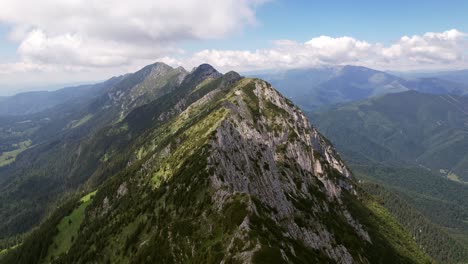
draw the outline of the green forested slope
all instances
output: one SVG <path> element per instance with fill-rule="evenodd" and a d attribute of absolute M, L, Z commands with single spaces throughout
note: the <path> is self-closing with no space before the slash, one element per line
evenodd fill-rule
<path fill-rule="evenodd" d="M 0 202 L 0 240 L 26 232 L 41 221 L 52 209 L 58 200 L 63 198 L 69 192 L 82 188 L 82 184 L 94 175 L 101 182 L 107 175 L 107 171 L 115 168 L 101 161 L 108 148 L 113 144 L 125 145 L 129 139 L 121 138 L 117 135 L 108 138 L 105 131 L 128 114 L 131 110 L 165 95 L 179 85 L 187 74 L 184 69 L 175 69 L 162 63 L 156 63 L 147 66 L 137 72 L 109 80 L 97 85 L 100 89 L 95 96 L 89 96 L 50 108 L 42 112 L 24 116 L 0 117 Z M 28 149 L 15 147 L 21 144 L 24 146 L 24 142 L 28 142 Z M 115 158 L 112 164 L 121 164 L 122 160 Z M 12 151 L 15 156 L 6 160 Z"/>
<path fill-rule="evenodd" d="M 331 139 L 341 151 L 348 161 L 359 163 L 373 162 L 387 165 L 402 164 L 425 167 L 431 169 L 433 173 L 439 173 L 447 178 L 449 174 L 455 174 L 462 181 L 468 181 L 468 117 L 468 97 L 459 97 L 448 95 L 438 95 L 422 94 L 414 91 L 387 95 L 355 103 L 338 106 L 323 112 L 309 114 L 312 122 L 318 126 L 321 132 Z"/>
<path fill-rule="evenodd" d="M 433 243 L 425 245 L 433 257 L 444 263 L 457 263 L 457 261 L 468 261 L 466 247 L 468 235 L 468 185 L 463 183 L 467 178 L 468 138 L 467 113 L 468 98 L 444 95 L 432 95 L 413 92 L 403 92 L 337 106 L 324 111 L 310 114 L 311 122 L 317 126 L 320 131 L 332 141 L 358 177 L 364 180 L 381 184 L 389 191 L 396 194 L 407 204 L 418 211 L 432 224 L 429 233 L 436 233 L 441 230 L 457 243 L 455 247 L 452 241 L 444 240 L 437 244 Z M 394 208 L 389 208 L 403 224 L 413 221 L 403 206 L 401 212 Z M 390 199 L 390 206 L 396 202 L 385 193 L 379 191 L 378 194 L 384 194 L 383 199 Z"/>
<path fill-rule="evenodd" d="M 362 185 L 365 191 L 373 195 L 376 200 L 384 207 L 398 220 L 411 235 L 427 254 L 431 256 L 439 263 L 468 263 L 468 246 L 461 242 L 450 236 L 447 230 L 429 221 L 427 217 L 417 211 L 418 205 L 411 206 L 396 194 L 375 183 L 367 182 Z M 451 216 L 449 214 L 446 219 Z"/>

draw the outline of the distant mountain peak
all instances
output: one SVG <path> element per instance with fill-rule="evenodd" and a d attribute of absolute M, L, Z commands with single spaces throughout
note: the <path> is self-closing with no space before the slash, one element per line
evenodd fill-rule
<path fill-rule="evenodd" d="M 228 80 L 237 80 L 241 78 L 241 75 L 238 73 L 234 71 L 230 71 L 226 73 L 225 72 L 224 77 Z"/>
<path fill-rule="evenodd" d="M 192 71 L 193 74 L 197 74 L 214 75 L 219 75 L 216 77 L 220 77 L 222 74 L 219 73 L 214 67 L 209 64 L 201 64 Z"/>
<path fill-rule="evenodd" d="M 192 70 L 186 77 L 184 80 L 185 83 L 189 83 L 193 84 L 194 83 L 198 83 L 202 82 L 202 81 L 210 78 L 215 79 L 219 78 L 223 76 L 223 74 L 219 73 L 214 67 L 208 64 L 202 64 Z"/>
<path fill-rule="evenodd" d="M 152 64 L 149 66 L 160 68 L 168 68 L 172 69 L 174 68 L 170 66 L 163 62 L 156 62 Z"/>
<path fill-rule="evenodd" d="M 180 66 L 179 65 L 176 69 L 177 71 L 183 73 L 181 72 L 185 73 L 189 73 L 188 72 L 184 67 Z"/>

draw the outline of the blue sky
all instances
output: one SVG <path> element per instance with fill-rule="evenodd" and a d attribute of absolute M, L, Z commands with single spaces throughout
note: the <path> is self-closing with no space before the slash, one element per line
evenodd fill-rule
<path fill-rule="evenodd" d="M 65 1 L 61 0 L 32 1 L 28 0 L 5 0 L 0 11 L 0 92 L 14 89 L 98 80 L 135 70 L 154 61 L 162 61 L 174 66 L 182 65 L 188 69 L 206 61 L 223 71 L 232 70 L 243 71 L 303 67 L 312 67 L 325 64 L 356 64 L 386 70 L 423 70 L 468 68 L 467 42 L 468 22 L 468 1 L 401 1 L 350 1 L 222 0 L 172 0 L 168 1 L 134 0 L 130 6 L 126 0 L 96 2 L 91 6 L 88 0 Z"/>
<path fill-rule="evenodd" d="M 14 42 L 8 39 L 8 35 L 9 29 L 8 25 L 0 23 L 0 62 L 11 61 L 15 59 L 16 58 L 16 54 L 17 44 Z"/>
<path fill-rule="evenodd" d="M 370 0 L 342 1 L 335 0 L 319 1 L 293 0 L 275 0 L 263 5 L 257 8 L 257 15 L 258 25 L 246 29 L 230 38 L 215 41 L 189 42 L 184 45 L 185 49 L 194 51 L 205 48 L 238 49 L 253 49 L 267 47 L 271 40 L 282 39 L 290 39 L 303 42 L 320 35 L 325 35 L 337 37 L 342 36 L 348 36 L 373 42 L 389 43 L 398 39 L 404 35 L 422 34 L 426 32 L 440 32 L 454 28 L 464 32 L 468 32 L 468 1 L 460 1 L 451 0 L 441 1 L 429 0 L 425 1 L 417 0 L 368 1 Z"/>

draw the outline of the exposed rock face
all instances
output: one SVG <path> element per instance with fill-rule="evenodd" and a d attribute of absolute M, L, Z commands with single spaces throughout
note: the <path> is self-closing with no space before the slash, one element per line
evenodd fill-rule
<path fill-rule="evenodd" d="M 188 73 L 183 67 L 173 68 L 163 63 L 158 63 L 147 66 L 135 73 L 126 77 L 121 84 L 115 86 L 112 90 L 108 92 L 109 102 L 107 102 L 106 107 L 116 107 L 120 113 L 120 118 L 122 118 L 132 110 L 139 106 L 150 102 L 166 94 L 171 92 L 180 85 Z"/>
<path fill-rule="evenodd" d="M 233 100 L 224 106 L 232 112 L 216 130 L 215 139 L 210 142 L 213 151 L 208 161 L 215 173 L 211 177 L 212 185 L 216 191 L 214 200 L 218 208 L 222 208 L 224 203 L 233 196 L 243 193 L 256 198 L 263 205 L 275 211 L 266 215 L 285 231 L 283 235 L 302 242 L 310 248 L 324 250 L 329 258 L 339 263 L 353 263 L 353 258 L 344 246 L 337 243 L 318 216 L 330 209 L 327 203 L 342 204 L 341 190 L 353 191 L 353 184 L 349 181 L 350 173 L 333 149 L 311 125 L 300 111 L 266 83 L 259 80 L 244 80 L 254 87 L 235 91 Z M 294 218 L 300 216 L 305 217 L 304 213 L 293 204 L 299 199 L 304 199 L 312 201 L 310 209 L 314 214 L 307 225 L 299 227 Z M 370 242 L 369 236 L 360 224 L 344 209 L 335 211 L 349 219 L 347 223 Z M 327 201 L 319 200 L 311 190 L 326 193 Z M 257 214 L 258 208 L 254 203 L 249 209 L 252 214 Z M 342 177 L 330 176 L 330 170 L 336 170 Z M 258 109 L 248 109 L 251 102 Z M 258 111 L 258 115 L 254 115 L 251 110 Z M 243 223 L 249 223 L 248 215 Z M 238 257 L 251 262 L 243 256 Z"/>

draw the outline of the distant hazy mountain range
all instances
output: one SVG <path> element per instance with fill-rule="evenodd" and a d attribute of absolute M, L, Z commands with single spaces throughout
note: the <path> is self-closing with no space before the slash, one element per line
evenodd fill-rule
<path fill-rule="evenodd" d="M 0 115 L 24 115 L 37 113 L 61 104 L 76 100 L 86 100 L 100 95 L 105 92 L 104 87 L 120 80 L 123 77 L 115 77 L 103 83 L 102 83 L 69 87 L 54 91 L 34 91 L 21 93 L 11 96 L 6 96 L 0 97 Z"/>
<path fill-rule="evenodd" d="M 443 94 L 464 95 L 468 94 L 468 84 L 455 81 L 462 80 L 463 72 L 459 74 L 451 73 L 440 74 L 440 76 L 446 76 L 446 78 L 439 78 L 427 76 L 423 78 L 416 78 L 406 79 L 384 72 L 358 66 L 337 66 L 335 67 L 327 67 L 304 69 L 297 69 L 274 72 L 270 73 L 254 74 L 254 76 L 267 80 L 281 92 L 295 102 L 304 110 L 309 111 L 339 103 L 354 101 L 390 93 L 394 93 L 412 90 L 428 93 Z M 451 76 L 459 76 L 455 77 L 448 78 Z"/>
<path fill-rule="evenodd" d="M 397 73 L 393 74 L 358 66 L 336 66 L 334 67 L 326 67 L 303 69 L 296 69 L 280 71 L 247 74 L 248 76 L 255 77 L 268 81 L 287 97 L 291 99 L 304 110 L 309 111 L 339 103 L 348 102 L 385 94 L 413 90 L 427 93 L 442 94 L 464 95 L 468 94 L 468 70 L 445 72 L 423 73 Z M 73 100 L 86 99 L 90 96 L 98 96 L 106 91 L 103 87 L 119 81 L 124 76 L 120 76 L 103 83 L 76 86 L 54 91 L 40 91 L 19 93 L 13 96 L 0 96 L 0 116 L 32 114 Z"/>
<path fill-rule="evenodd" d="M 388 165 L 402 164 L 411 165 L 427 168 L 438 174 L 455 177 L 468 182 L 468 97 L 464 96 L 426 94 L 413 91 L 407 91 L 336 106 L 326 111 L 310 114 L 313 123 L 317 124 L 321 132 L 331 139 L 346 156 L 348 161 L 361 162 L 370 162 Z"/>
<path fill-rule="evenodd" d="M 436 78 L 459 83 L 468 84 L 468 69 L 464 69 L 466 70 L 444 71 L 422 72 L 391 72 L 391 74 L 405 78 L 409 79 L 420 78 Z"/>

